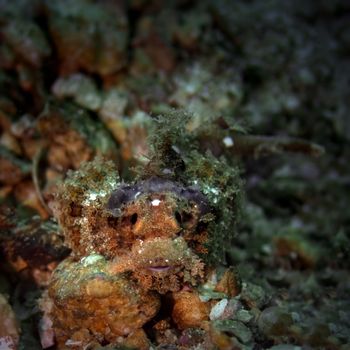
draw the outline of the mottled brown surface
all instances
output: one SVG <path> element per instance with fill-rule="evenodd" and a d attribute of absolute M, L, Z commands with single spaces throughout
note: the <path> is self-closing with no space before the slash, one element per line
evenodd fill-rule
<path fill-rule="evenodd" d="M 201 301 L 197 292 L 193 291 L 184 291 L 178 293 L 174 295 L 174 305 L 172 313 L 172 317 L 174 321 L 179 329 L 194 328 L 199 328 L 203 327 L 204 321 L 208 321 L 209 309 L 209 305 Z"/>
<path fill-rule="evenodd" d="M 107 267 L 108 263 L 100 256 L 94 255 L 78 262 L 68 259 L 61 263 L 54 273 L 49 290 L 49 294 L 54 304 L 52 311 L 56 339 L 60 348 L 67 343 L 77 341 L 77 348 L 81 348 L 94 340 L 101 343 L 110 342 L 116 342 L 119 336 L 127 336 L 138 330 L 157 313 L 161 302 L 154 293 L 139 289 L 136 284 L 128 279 L 126 275 L 113 275 L 108 273 Z M 101 260 L 96 261 L 96 257 Z"/>

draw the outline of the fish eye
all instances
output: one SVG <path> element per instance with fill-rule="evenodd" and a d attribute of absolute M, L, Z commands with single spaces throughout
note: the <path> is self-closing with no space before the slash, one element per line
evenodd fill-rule
<path fill-rule="evenodd" d="M 176 211 L 175 214 L 175 218 L 179 225 L 180 224 L 181 226 L 182 222 L 182 217 L 180 213 L 178 212 L 180 211 Z"/>
<path fill-rule="evenodd" d="M 139 214 L 135 213 L 131 215 L 130 220 L 131 224 L 134 225 L 135 225 L 138 219 L 138 215 Z"/>

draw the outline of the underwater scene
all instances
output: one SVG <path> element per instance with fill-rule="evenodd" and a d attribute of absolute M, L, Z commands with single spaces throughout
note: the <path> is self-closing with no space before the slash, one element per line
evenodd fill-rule
<path fill-rule="evenodd" d="M 273 0 L 0 0 L 0 350 L 177 350 L 313 350 L 350 350 L 350 5 L 349 1 Z"/>

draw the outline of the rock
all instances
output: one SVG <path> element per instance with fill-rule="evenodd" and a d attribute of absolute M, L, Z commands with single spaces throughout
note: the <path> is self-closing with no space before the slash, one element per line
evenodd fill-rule
<path fill-rule="evenodd" d="M 102 258 L 90 264 L 84 263 L 84 259 L 75 263 L 73 259 L 67 259 L 58 266 L 53 275 L 49 289 L 49 296 L 53 303 L 53 307 L 49 315 L 52 320 L 58 346 L 62 347 L 68 342 L 79 342 L 83 346 L 88 344 L 92 341 L 99 341 L 102 334 L 102 339 L 115 344 L 120 337 L 127 337 L 129 343 L 142 344 L 146 341 L 144 335 L 140 333 L 142 326 L 158 312 L 160 304 L 159 298 L 154 293 L 140 289 L 135 283 L 129 280 L 123 275 L 113 275 L 108 273 L 108 262 Z M 134 333 L 135 338 L 131 337 Z"/>
<path fill-rule="evenodd" d="M 17 349 L 19 338 L 20 329 L 14 313 L 12 309 L 4 295 L 0 294 L 0 350 L 13 350 Z"/>
<path fill-rule="evenodd" d="M 264 290 L 261 286 L 250 283 L 243 283 L 242 285 L 241 300 L 247 304 L 250 308 L 261 308 L 267 301 L 267 296 Z"/>
<path fill-rule="evenodd" d="M 242 323 L 243 322 L 232 320 L 218 320 L 214 322 L 214 327 L 220 331 L 222 332 L 226 332 L 238 338 L 241 342 L 245 344 L 249 343 L 252 339 L 252 334 L 249 328 Z"/>
<path fill-rule="evenodd" d="M 228 301 L 225 297 L 225 299 L 223 299 L 214 305 L 211 310 L 209 316 L 210 320 L 216 320 L 220 318 L 223 314 L 228 303 Z"/>
<path fill-rule="evenodd" d="M 175 304 L 172 312 L 172 316 L 174 321 L 180 329 L 192 328 L 201 327 L 204 321 L 208 320 L 208 314 L 209 312 L 207 304 L 202 302 L 199 297 L 197 293 L 188 292 L 185 291 L 174 294 Z"/>
<path fill-rule="evenodd" d="M 258 320 L 258 326 L 261 332 L 268 337 L 277 336 L 287 335 L 289 331 L 289 327 L 293 325 L 293 319 L 290 313 L 284 309 L 280 307 L 269 307 L 264 310 L 261 314 Z"/>

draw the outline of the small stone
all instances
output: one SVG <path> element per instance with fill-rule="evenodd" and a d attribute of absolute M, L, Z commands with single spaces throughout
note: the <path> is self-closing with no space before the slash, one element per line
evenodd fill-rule
<path fill-rule="evenodd" d="M 244 323 L 248 323 L 253 317 L 253 316 L 248 310 L 240 309 L 242 310 L 238 310 L 235 315 L 235 319 Z"/>
<path fill-rule="evenodd" d="M 228 300 L 226 299 L 222 299 L 222 300 L 215 304 L 211 310 L 210 314 L 209 315 L 210 320 L 216 320 L 220 318 L 223 314 L 228 303 Z"/>
<path fill-rule="evenodd" d="M 215 324 L 215 328 L 222 332 L 226 332 L 233 335 L 238 338 L 241 342 L 245 344 L 249 343 L 252 339 L 252 334 L 249 328 L 246 326 L 241 322 L 233 320 L 216 320 L 214 326 Z"/>
<path fill-rule="evenodd" d="M 274 336 L 287 335 L 289 327 L 293 324 L 293 319 L 291 315 L 284 309 L 280 307 L 269 307 L 262 312 L 259 318 L 258 322 L 258 326 L 261 332 L 268 336 Z"/>
<path fill-rule="evenodd" d="M 93 80 L 89 77 L 85 75 L 76 73 L 64 78 L 60 78 L 56 80 L 52 88 L 53 93 L 57 98 L 71 97 L 81 106 L 91 110 L 95 111 L 99 109 L 101 105 L 101 97 Z"/>
<path fill-rule="evenodd" d="M 123 117 L 128 104 L 128 97 L 126 93 L 122 91 L 115 89 L 110 89 L 109 91 L 105 92 L 100 110 L 99 111 L 99 115 L 102 120 L 106 122 L 111 119 L 113 120 L 117 120 Z"/>
<path fill-rule="evenodd" d="M 267 301 L 267 296 L 263 288 L 260 286 L 250 283 L 243 283 L 242 285 L 241 300 L 247 303 L 247 305 L 251 308 L 255 307 L 256 308 L 261 308 Z"/>
<path fill-rule="evenodd" d="M 199 296 L 195 293 L 187 292 L 185 291 L 174 294 L 175 302 L 174 307 L 172 312 L 172 316 L 174 321 L 177 325 L 179 329 L 194 328 L 200 327 L 204 321 L 208 320 L 208 306 L 200 300 Z"/>

